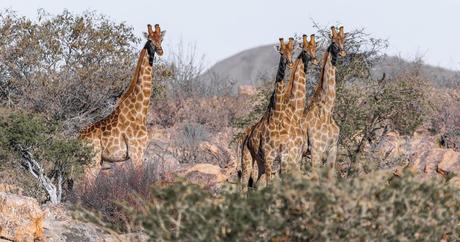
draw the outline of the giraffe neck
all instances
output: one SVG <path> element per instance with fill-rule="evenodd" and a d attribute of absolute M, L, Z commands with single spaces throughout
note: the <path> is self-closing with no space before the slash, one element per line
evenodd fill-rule
<path fill-rule="evenodd" d="M 139 57 L 136 70 L 130 84 L 129 88 L 123 96 L 121 101 L 118 107 L 122 114 L 130 113 L 130 115 L 135 118 L 133 119 L 145 121 L 146 119 L 149 103 L 150 105 L 150 98 L 152 91 L 152 80 L 153 78 L 152 73 L 153 60 L 155 51 L 153 47 L 152 48 L 149 40 L 145 46 L 142 50 Z"/>
<path fill-rule="evenodd" d="M 284 81 L 285 72 L 287 64 L 287 58 L 286 58 L 282 55 L 280 58 L 278 69 L 276 76 L 275 83 L 275 89 L 270 99 L 269 110 L 273 110 L 276 112 L 280 112 L 283 108 L 283 102 L 284 88 L 285 90 L 283 79 Z"/>
<path fill-rule="evenodd" d="M 307 97 L 306 94 L 306 70 L 308 66 L 309 56 L 303 50 L 296 60 L 291 76 L 286 94 L 288 96 L 286 99 L 293 114 L 298 115 L 304 112 Z"/>
<path fill-rule="evenodd" d="M 336 45 L 332 43 L 329 47 L 324 57 L 320 80 L 317 86 L 313 97 L 312 104 L 320 105 L 324 110 L 331 112 L 333 107 L 335 103 L 336 92 L 335 88 L 336 82 L 336 65 L 338 53 L 338 49 Z"/>

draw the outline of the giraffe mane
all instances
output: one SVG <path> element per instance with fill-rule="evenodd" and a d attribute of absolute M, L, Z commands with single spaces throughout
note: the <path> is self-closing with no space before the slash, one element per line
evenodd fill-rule
<path fill-rule="evenodd" d="M 141 68 L 143 59 L 147 51 L 145 48 L 143 48 L 140 53 L 139 58 L 137 62 L 136 68 L 132 78 L 130 82 L 130 84 L 128 88 L 122 95 L 119 99 L 116 106 L 117 106 L 127 98 L 134 90 L 137 82 L 139 78 Z"/>
<path fill-rule="evenodd" d="M 319 99 L 321 96 L 321 92 L 323 89 L 324 80 L 325 72 L 324 72 L 326 64 L 330 54 L 328 50 L 324 55 L 323 60 L 323 64 L 321 68 L 320 78 L 319 82 L 316 87 L 315 92 L 312 99 L 312 103 L 319 101 Z M 313 105 L 309 105 L 310 108 Z"/>

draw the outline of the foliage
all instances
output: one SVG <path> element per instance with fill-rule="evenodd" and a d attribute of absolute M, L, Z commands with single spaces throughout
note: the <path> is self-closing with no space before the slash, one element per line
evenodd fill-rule
<path fill-rule="evenodd" d="M 438 241 L 446 236 L 451 240 L 459 239 L 460 232 L 459 224 L 460 198 L 458 191 L 442 183 L 424 182 L 409 175 L 389 181 L 387 175 L 379 173 L 352 179 L 332 182 L 323 178 L 317 179 L 296 178 L 291 176 L 276 182 L 270 188 L 250 193 L 246 196 L 226 189 L 216 196 L 198 186 L 181 183 L 153 188 L 153 200 L 147 203 L 143 213 L 136 213 L 138 221 L 153 241 L 376 241 L 380 240 L 391 241 Z"/>
<path fill-rule="evenodd" d="M 91 151 L 78 140 L 71 138 L 59 136 L 60 129 L 56 123 L 45 120 L 42 116 L 20 112 L 12 112 L 0 117 L 0 147 L 16 155 L 21 164 L 26 170 L 30 170 L 29 163 L 32 159 L 38 163 L 38 167 L 33 168 L 35 174 L 42 172 L 36 169 L 43 169 L 44 176 L 49 178 L 53 184 L 59 181 L 63 183 L 72 184 L 73 179 L 77 179 L 82 174 L 84 165 L 91 159 Z"/>
<path fill-rule="evenodd" d="M 73 14 L 66 10 L 60 14 L 52 15 L 40 10 L 34 20 L 18 16 L 14 11 L 0 11 L 0 104 L 12 108 L 23 108 L 34 112 L 38 112 L 58 120 L 71 120 L 70 127 L 81 125 L 97 110 L 107 106 L 108 102 L 120 95 L 124 86 L 126 86 L 131 77 L 135 58 L 134 46 L 139 43 L 139 39 L 132 33 L 133 29 L 124 23 L 114 23 L 106 17 L 92 12 L 86 12 L 80 15 Z"/>
<path fill-rule="evenodd" d="M 374 80 L 370 79 L 367 83 L 350 85 L 344 84 L 337 87 L 338 93 L 337 98 L 337 102 L 334 115 L 340 129 L 339 143 L 346 152 L 347 157 L 354 162 L 363 151 L 365 145 L 369 143 L 378 142 L 380 137 L 386 132 L 394 130 L 404 135 L 411 135 L 426 119 L 429 109 L 429 102 L 426 95 L 426 82 L 423 78 L 412 73 L 408 73 L 389 80 Z"/>

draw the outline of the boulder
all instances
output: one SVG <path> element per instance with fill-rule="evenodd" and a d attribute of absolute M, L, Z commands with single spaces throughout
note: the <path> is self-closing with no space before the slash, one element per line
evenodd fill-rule
<path fill-rule="evenodd" d="M 401 136 L 396 133 L 389 133 L 384 136 L 379 143 L 375 145 L 372 151 L 376 158 L 382 162 L 395 164 L 398 162 L 388 162 L 402 158 L 407 159 L 408 164 L 401 166 L 393 166 L 394 174 L 398 176 L 402 175 L 404 170 L 417 175 L 423 179 L 434 179 L 441 180 L 444 178 L 449 178 L 449 184 L 460 187 L 460 178 L 452 177 L 460 174 L 460 153 L 452 149 L 440 148 L 436 141 L 439 137 L 417 134 L 412 137 L 407 137 Z"/>
<path fill-rule="evenodd" d="M 222 168 L 217 165 L 210 164 L 206 163 L 198 163 L 196 164 L 183 166 L 183 167 L 174 173 L 174 176 L 182 177 L 188 182 L 206 187 L 212 191 L 217 192 L 221 188 L 223 184 L 227 183 L 229 179 L 229 174 L 226 168 Z"/>
<path fill-rule="evenodd" d="M 257 91 L 255 86 L 251 85 L 240 85 L 238 88 L 238 95 L 241 96 L 253 96 L 257 94 Z"/>
<path fill-rule="evenodd" d="M 81 221 L 73 218 L 70 209 L 63 204 L 55 205 L 48 204 L 50 205 L 45 205 L 43 209 L 46 215 L 46 218 L 44 222 L 44 237 L 46 242 L 97 242 L 101 241 L 106 242 L 133 241 L 137 242 L 140 241 L 147 241 L 148 239 L 145 235 L 140 233 L 122 234 L 118 234 L 91 223 Z M 76 212 L 74 215 L 78 215 Z"/>
<path fill-rule="evenodd" d="M 1 192 L 0 193 L 0 238 L 3 238 L 7 240 L 24 242 L 33 241 L 44 241 L 44 231 L 43 227 L 44 217 L 44 213 L 35 199 L 19 195 Z"/>

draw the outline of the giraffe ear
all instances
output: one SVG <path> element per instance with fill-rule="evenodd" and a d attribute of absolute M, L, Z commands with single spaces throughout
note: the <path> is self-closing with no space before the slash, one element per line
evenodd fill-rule
<path fill-rule="evenodd" d="M 280 52 L 281 50 L 279 45 L 275 45 L 274 48 L 276 52 Z"/>
<path fill-rule="evenodd" d="M 147 32 L 143 32 L 144 37 L 147 39 L 149 38 L 149 36 Z"/>
<path fill-rule="evenodd" d="M 161 37 L 163 38 L 165 36 L 166 32 L 166 30 L 162 30 L 164 31 L 161 31 Z"/>

